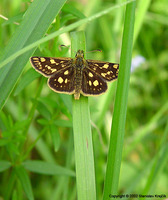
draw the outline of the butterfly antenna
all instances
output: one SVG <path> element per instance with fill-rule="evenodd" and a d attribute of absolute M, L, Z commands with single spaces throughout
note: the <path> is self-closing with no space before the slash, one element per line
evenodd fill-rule
<path fill-rule="evenodd" d="M 60 51 L 62 47 L 66 47 L 65 48 L 71 49 L 71 47 L 64 45 L 59 45 L 59 47 Z M 73 52 L 77 53 L 76 52 L 76 51 L 73 50 Z"/>
<path fill-rule="evenodd" d="M 95 49 L 97 50 L 94 50 L 86 52 L 86 53 L 97 52 L 101 52 L 103 51 L 99 49 Z"/>
<path fill-rule="evenodd" d="M 62 49 L 62 47 L 66 48 L 71 49 L 69 46 L 63 45 L 59 45 L 60 52 Z"/>

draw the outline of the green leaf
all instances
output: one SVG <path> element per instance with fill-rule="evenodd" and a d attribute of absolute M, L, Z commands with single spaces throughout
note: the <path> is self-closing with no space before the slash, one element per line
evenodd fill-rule
<path fill-rule="evenodd" d="M 72 127 L 72 122 L 68 120 L 55 120 L 53 123 L 59 127 Z"/>
<path fill-rule="evenodd" d="M 48 125 L 49 123 L 49 121 L 43 118 L 39 119 L 38 118 L 37 122 L 42 125 Z"/>
<path fill-rule="evenodd" d="M 62 11 L 67 12 L 69 14 L 70 13 L 75 16 L 81 19 L 85 18 L 85 15 L 76 8 L 73 6 L 69 4 L 65 4 L 63 8 L 62 7 Z"/>
<path fill-rule="evenodd" d="M 49 110 L 45 104 L 39 101 L 38 100 L 38 104 L 37 109 L 39 112 L 45 119 L 50 120 L 51 118 L 51 114 Z"/>
<path fill-rule="evenodd" d="M 39 101 L 46 105 L 48 105 L 53 108 L 52 109 L 52 111 L 54 107 L 54 111 L 56 108 L 57 110 L 59 106 L 58 105 L 56 101 L 50 98 L 41 96 L 41 97 L 38 98 Z"/>
<path fill-rule="evenodd" d="M 14 190 L 12 196 L 12 200 L 18 200 L 19 198 L 16 190 Z"/>
<path fill-rule="evenodd" d="M 12 132 L 16 131 L 23 130 L 24 127 L 27 126 L 28 122 L 29 122 L 27 118 L 26 120 L 18 121 L 14 124 L 11 131 L 14 131 Z"/>
<path fill-rule="evenodd" d="M 60 96 L 65 105 L 68 109 L 71 114 L 72 112 L 72 96 L 65 94 L 60 94 Z"/>
<path fill-rule="evenodd" d="M 54 145 L 54 150 L 57 152 L 60 146 L 61 141 L 59 132 L 57 126 L 56 126 L 53 124 L 51 124 L 49 128 L 50 128 L 50 132 L 52 139 L 52 141 Z"/>
<path fill-rule="evenodd" d="M 2 26 L 9 25 L 10 24 L 17 23 L 22 20 L 23 16 L 23 13 L 22 13 L 18 15 L 10 18 L 4 22 L 3 22 Z"/>
<path fill-rule="evenodd" d="M 0 127 L 2 131 L 4 131 L 10 128 L 9 115 L 8 118 L 6 114 L 5 116 L 5 114 L 1 109 L 0 114 Z"/>
<path fill-rule="evenodd" d="M 15 97 L 17 95 L 26 87 L 33 81 L 37 78 L 41 76 L 40 74 L 36 72 L 33 68 L 30 68 L 22 77 L 19 83 L 16 88 L 15 92 L 14 93 Z"/>
<path fill-rule="evenodd" d="M 8 144 L 8 142 L 9 144 L 11 140 L 7 138 L 1 138 L 0 141 L 0 146 L 4 146 Z"/>
<path fill-rule="evenodd" d="M 8 151 L 11 157 L 11 158 L 15 159 L 13 158 L 16 157 L 16 154 L 17 156 L 20 155 L 20 152 L 18 148 L 18 144 L 17 146 L 13 141 L 11 141 L 8 146 Z"/>
<path fill-rule="evenodd" d="M 0 161 L 0 172 L 4 171 L 10 168 L 11 167 L 11 163 L 9 161 L 1 160 Z"/>
<path fill-rule="evenodd" d="M 60 175 L 75 176 L 75 175 L 74 171 L 70 170 L 52 163 L 48 163 L 43 161 L 37 161 L 39 160 L 33 161 L 29 160 L 31 161 L 25 161 L 23 164 L 24 167 L 28 170 L 32 172 L 48 175 Z"/>
<path fill-rule="evenodd" d="M 18 166 L 14 168 L 16 169 L 15 170 L 16 174 L 20 181 L 24 191 L 25 191 L 25 193 L 29 200 L 34 200 L 34 198 L 31 184 L 30 180 L 26 171 L 23 166 Z"/>

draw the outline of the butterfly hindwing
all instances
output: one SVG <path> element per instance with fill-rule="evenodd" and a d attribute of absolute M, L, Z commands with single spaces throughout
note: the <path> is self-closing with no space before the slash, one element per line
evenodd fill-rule
<path fill-rule="evenodd" d="M 98 75 L 94 72 L 88 68 L 85 68 L 83 71 L 82 83 L 81 88 L 81 93 L 86 96 L 93 95 L 98 95 L 105 92 L 107 89 L 107 84 L 103 79 L 102 77 Z"/>
<path fill-rule="evenodd" d="M 31 57 L 30 60 L 32 64 L 32 65 L 35 69 L 35 70 L 39 72 L 43 75 L 47 77 L 49 77 L 54 74 L 65 68 L 70 66 L 72 62 L 72 59 L 70 58 L 65 58 L 57 57 L 59 58 L 45 57 L 39 57 L 35 56 L 37 57 Z"/>
<path fill-rule="evenodd" d="M 75 89 L 74 82 L 74 69 L 71 67 L 67 67 L 69 68 L 66 68 L 57 73 L 53 74 L 48 80 L 48 84 L 51 89 L 55 91 L 60 93 L 64 93 L 73 94 Z"/>
<path fill-rule="evenodd" d="M 89 68 L 94 72 L 103 78 L 104 80 L 109 81 L 115 80 L 118 76 L 119 66 L 119 64 L 113 63 L 105 62 L 94 60 L 86 60 Z"/>

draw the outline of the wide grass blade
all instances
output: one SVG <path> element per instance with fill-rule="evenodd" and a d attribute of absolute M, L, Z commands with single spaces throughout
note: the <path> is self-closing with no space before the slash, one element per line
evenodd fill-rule
<path fill-rule="evenodd" d="M 43 36 L 54 19 L 65 2 L 65 0 L 58 0 L 60 1 L 51 0 L 45 1 L 47 0 L 35 0 L 30 6 L 25 15 L 22 22 L 11 40 L 6 48 L 2 58 L 0 60 L 2 61 L 7 59 L 16 52 L 17 52 L 26 46 L 33 43 L 39 39 Z M 14 60 L 6 65 L 5 65 L 3 69 L 1 69 L 0 78 L 0 92 L 1 96 L 0 101 L 0 109 L 2 108 L 4 104 L 16 83 L 21 73 L 29 58 L 32 54 L 34 50 L 35 49 L 31 49 L 19 57 L 15 57 L 13 58 Z"/>
<path fill-rule="evenodd" d="M 96 196 L 95 175 L 94 163 L 93 150 L 92 139 L 90 115 L 88 103 L 88 98 L 86 97 L 81 96 L 79 100 L 73 100 L 73 126 L 74 140 L 75 156 L 76 174 L 77 194 L 78 200 L 96 200 Z M 85 39 L 84 32 L 73 32 L 71 35 L 72 40 L 71 38 L 72 44 L 71 42 L 72 50 L 72 57 L 74 57 L 75 53 L 78 49 L 84 50 L 85 52 Z"/>

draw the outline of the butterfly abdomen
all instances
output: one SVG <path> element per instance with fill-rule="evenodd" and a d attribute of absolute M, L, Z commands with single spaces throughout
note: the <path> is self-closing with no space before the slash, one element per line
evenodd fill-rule
<path fill-rule="evenodd" d="M 83 68 L 79 67 L 75 69 L 75 78 L 74 82 L 75 80 L 74 86 L 75 84 L 75 94 L 74 95 L 75 99 L 79 99 L 80 97 L 81 86 L 82 80 L 82 69 Z"/>

